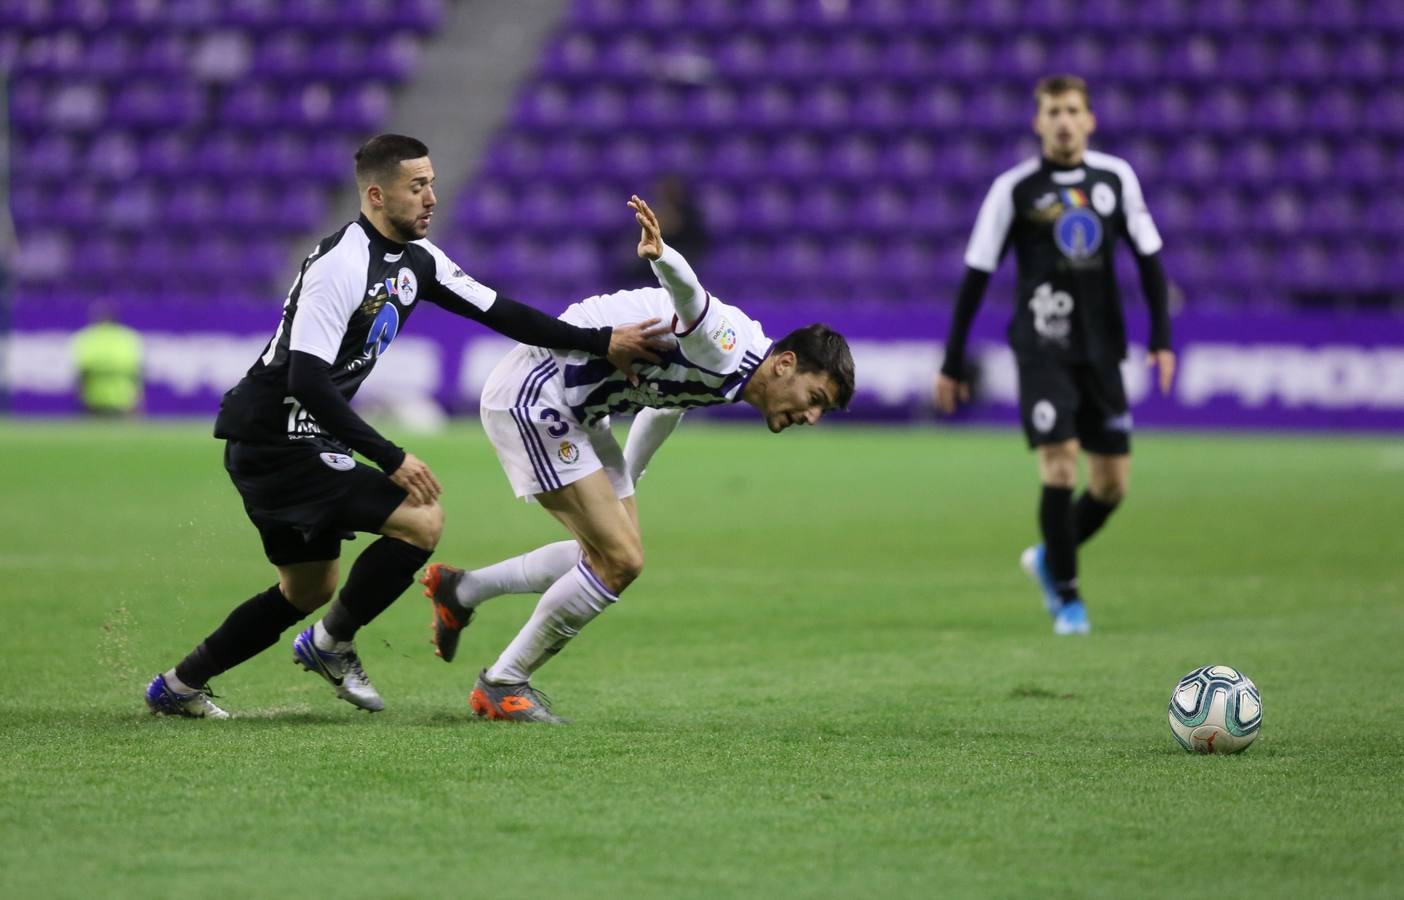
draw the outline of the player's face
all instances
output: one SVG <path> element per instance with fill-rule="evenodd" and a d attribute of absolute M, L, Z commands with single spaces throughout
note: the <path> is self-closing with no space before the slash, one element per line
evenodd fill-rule
<path fill-rule="evenodd" d="M 1054 95 L 1040 95 L 1038 111 L 1034 121 L 1034 129 L 1042 140 L 1043 155 L 1058 161 L 1076 162 L 1086 150 L 1089 137 L 1095 129 L 1095 118 L 1088 108 L 1083 94 L 1079 91 L 1070 91 Z"/>
<path fill-rule="evenodd" d="M 416 159 L 401 161 L 396 177 L 387 180 L 388 184 L 381 185 L 382 198 L 386 219 L 397 232 L 396 238 L 406 242 L 423 238 L 427 235 L 436 200 L 433 185 L 435 176 L 428 156 Z"/>
<path fill-rule="evenodd" d="M 770 431 L 778 433 L 793 425 L 815 425 L 824 413 L 833 408 L 838 391 L 833 378 L 824 372 L 801 372 L 796 368 L 794 353 L 786 351 L 776 359 L 774 376 L 768 385 L 761 408 Z"/>

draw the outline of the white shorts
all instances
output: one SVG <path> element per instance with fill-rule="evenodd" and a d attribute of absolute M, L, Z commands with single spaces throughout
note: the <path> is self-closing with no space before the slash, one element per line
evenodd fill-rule
<path fill-rule="evenodd" d="M 524 498 L 559 489 L 602 469 L 607 473 L 619 499 L 634 495 L 634 486 L 628 474 L 623 454 L 606 421 L 596 428 L 585 428 L 574 419 L 564 402 L 560 364 L 548 350 L 518 344 L 492 371 L 484 387 L 480 405 L 480 418 L 516 496 Z"/>

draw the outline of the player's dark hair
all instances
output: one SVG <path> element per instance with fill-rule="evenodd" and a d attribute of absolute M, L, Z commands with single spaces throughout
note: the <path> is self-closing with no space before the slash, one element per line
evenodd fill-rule
<path fill-rule="evenodd" d="M 378 135 L 365 142 L 355 153 L 355 173 L 358 184 L 362 187 L 390 175 L 400 162 L 428 156 L 428 148 L 422 141 L 408 136 L 388 133 Z"/>
<path fill-rule="evenodd" d="M 1043 96 L 1057 96 L 1070 92 L 1077 92 L 1082 95 L 1085 106 L 1091 110 L 1090 97 L 1086 81 L 1079 76 L 1068 74 L 1059 74 L 1045 77 L 1039 81 L 1034 90 L 1034 99 L 1039 102 Z"/>
<path fill-rule="evenodd" d="M 851 401 L 855 387 L 855 368 L 849 345 L 842 335 L 823 324 L 817 323 L 794 330 L 774 345 L 773 352 L 777 354 L 788 350 L 795 354 L 798 372 L 822 372 L 828 374 L 837 385 L 838 395 L 835 399 L 837 408 L 846 409 Z"/>

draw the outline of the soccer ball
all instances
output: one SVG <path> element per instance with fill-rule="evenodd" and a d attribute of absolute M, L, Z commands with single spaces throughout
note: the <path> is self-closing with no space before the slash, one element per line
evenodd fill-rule
<path fill-rule="evenodd" d="M 1258 735 L 1262 718 L 1262 707 L 1259 691 L 1247 676 L 1230 666 L 1215 665 L 1197 668 L 1181 679 L 1174 689 L 1169 705 L 1168 720 L 1173 735 L 1186 751 L 1205 753 L 1237 753 L 1247 748 Z"/>

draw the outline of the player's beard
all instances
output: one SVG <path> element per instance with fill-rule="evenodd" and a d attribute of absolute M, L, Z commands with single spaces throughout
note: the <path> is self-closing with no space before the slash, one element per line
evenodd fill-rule
<path fill-rule="evenodd" d="M 387 215 L 388 222 L 396 232 L 395 239 L 401 243 L 406 243 L 426 237 L 429 222 L 426 222 L 422 233 L 418 232 L 418 216 L 403 217 L 398 215 Z"/>

